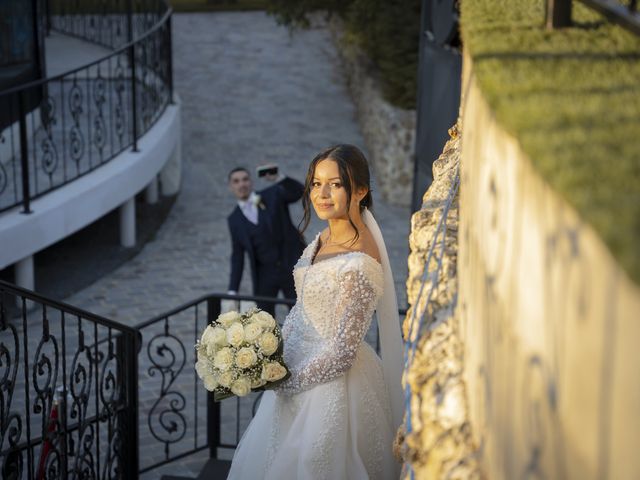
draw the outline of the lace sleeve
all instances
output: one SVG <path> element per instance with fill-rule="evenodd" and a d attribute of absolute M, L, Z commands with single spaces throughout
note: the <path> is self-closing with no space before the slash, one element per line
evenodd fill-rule
<path fill-rule="evenodd" d="M 291 377 L 277 388 L 280 392 L 288 394 L 298 393 L 311 387 L 316 384 L 327 382 L 334 379 L 343 374 L 351 367 L 363 338 L 369 327 L 376 303 L 376 292 L 371 282 L 361 270 L 350 270 L 341 274 L 339 278 L 338 298 L 335 311 L 337 327 L 333 336 L 327 340 L 325 347 L 303 364 L 291 370 Z"/>
<path fill-rule="evenodd" d="M 293 326 L 291 321 L 288 320 L 289 316 L 288 316 L 286 320 L 284 322 L 281 329 L 281 333 L 283 338 L 285 338 L 289 336 Z M 298 308 L 298 304 L 296 303 L 292 308 L 290 314 L 291 316 L 294 312 L 294 310 Z M 295 316 L 292 317 L 295 318 Z"/>

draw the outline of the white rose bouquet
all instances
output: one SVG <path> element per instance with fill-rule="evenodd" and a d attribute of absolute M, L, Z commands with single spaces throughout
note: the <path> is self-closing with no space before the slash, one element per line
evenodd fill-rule
<path fill-rule="evenodd" d="M 271 389 L 291 376 L 283 360 L 283 348 L 281 332 L 274 318 L 267 312 L 254 308 L 242 314 L 232 311 L 222 314 L 211 324 L 206 327 L 196 345 L 197 357 L 195 368 L 206 389 L 213 392 L 216 402 L 234 395 L 242 397 L 253 391 Z"/>

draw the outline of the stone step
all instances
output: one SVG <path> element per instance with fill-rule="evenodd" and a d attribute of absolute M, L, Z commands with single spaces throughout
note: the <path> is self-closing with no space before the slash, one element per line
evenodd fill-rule
<path fill-rule="evenodd" d="M 231 461 L 227 460 L 211 459 L 210 458 L 198 475 L 197 480 L 222 480 L 226 479 L 230 469 Z"/>

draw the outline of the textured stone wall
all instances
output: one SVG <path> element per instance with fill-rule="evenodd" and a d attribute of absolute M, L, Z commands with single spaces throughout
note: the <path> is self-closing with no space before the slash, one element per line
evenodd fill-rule
<path fill-rule="evenodd" d="M 335 16 L 329 23 L 334 41 L 337 45 L 348 86 L 356 107 L 358 119 L 366 144 L 370 161 L 373 167 L 381 194 L 385 200 L 395 205 L 407 206 L 411 204 L 415 150 L 416 111 L 398 108 L 392 105 L 383 98 L 380 87 L 370 62 L 358 47 L 346 40 L 341 22 Z"/>
<path fill-rule="evenodd" d="M 403 325 L 404 338 L 419 337 L 415 356 L 404 378 L 411 387 L 411 432 L 406 436 L 402 451 L 405 461 L 410 463 L 417 478 L 432 479 L 446 478 L 455 479 L 473 479 L 480 478 L 468 420 L 468 410 L 463 379 L 463 346 L 460 341 L 458 319 L 453 315 L 457 290 L 456 280 L 458 237 L 458 196 L 454 197 L 446 219 L 446 227 L 440 235 L 436 235 L 455 182 L 459 166 L 461 141 L 458 129 L 454 127 L 450 131 L 451 138 L 447 143 L 442 154 L 433 165 L 434 181 L 424 196 L 421 210 L 413 215 L 410 239 L 409 274 L 407 285 L 408 298 L 411 306 Z M 429 270 L 435 272 L 444 234 L 442 263 L 433 295 L 427 304 L 427 293 L 432 285 L 430 280 L 423 284 L 424 272 L 430 249 L 435 241 L 435 248 Z M 413 319 L 414 311 L 421 312 L 426 309 L 422 331 L 417 331 L 417 320 Z M 407 470 L 404 478 L 409 478 Z"/>
<path fill-rule="evenodd" d="M 595 479 L 640 479 L 640 456 L 636 453 L 640 440 L 640 348 L 640 289 L 622 270 L 593 229 L 538 175 L 514 138 L 499 126 L 476 84 L 471 61 L 466 55 L 463 62 L 462 153 L 458 271 L 459 296 L 457 309 L 471 430 L 483 473 L 495 480 L 522 478 Z"/>

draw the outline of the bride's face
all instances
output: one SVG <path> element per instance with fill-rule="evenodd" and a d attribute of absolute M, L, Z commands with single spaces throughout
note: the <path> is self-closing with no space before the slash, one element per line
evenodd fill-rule
<path fill-rule="evenodd" d="M 333 160 L 327 159 L 319 162 L 316 166 L 312 182 L 310 194 L 310 198 L 316 213 L 320 219 L 324 220 L 341 219 L 347 219 L 347 211 L 350 210 L 352 218 L 357 215 L 359 202 L 366 192 L 362 193 L 360 191 L 354 192 L 352 189 L 351 201 L 348 205 L 347 193 L 341 179 L 338 164 Z"/>

